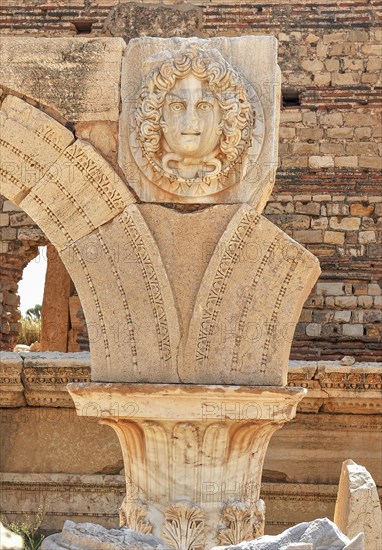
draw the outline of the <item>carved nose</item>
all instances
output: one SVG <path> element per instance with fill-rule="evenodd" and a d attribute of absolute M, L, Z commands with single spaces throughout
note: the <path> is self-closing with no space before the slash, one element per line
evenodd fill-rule
<path fill-rule="evenodd" d="M 200 134 L 198 120 L 196 113 L 196 110 L 193 108 L 188 108 L 186 112 L 185 117 L 184 126 L 181 133 L 184 134 L 193 134 L 198 135 Z"/>

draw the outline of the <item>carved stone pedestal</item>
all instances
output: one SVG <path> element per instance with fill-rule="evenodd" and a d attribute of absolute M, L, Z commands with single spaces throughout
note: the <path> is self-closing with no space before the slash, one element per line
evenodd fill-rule
<path fill-rule="evenodd" d="M 67 385 L 79 415 L 98 417 L 102 423 L 110 425 L 117 433 L 123 452 L 126 480 L 126 496 L 121 507 L 121 524 L 145 534 L 152 534 L 160 538 L 171 548 L 178 550 L 205 550 L 217 544 L 227 545 L 253 539 L 262 534 L 264 519 L 264 508 L 259 496 L 263 461 L 271 435 L 295 415 L 297 405 L 307 391 L 301 388 L 277 387 L 208 386 L 194 385 L 82 383 Z"/>

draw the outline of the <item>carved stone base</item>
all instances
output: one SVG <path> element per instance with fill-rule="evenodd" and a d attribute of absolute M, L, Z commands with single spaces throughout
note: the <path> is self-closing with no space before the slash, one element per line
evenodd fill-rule
<path fill-rule="evenodd" d="M 263 461 L 271 435 L 295 415 L 297 405 L 307 391 L 301 388 L 179 385 L 153 384 L 118 384 L 85 383 L 68 385 L 68 389 L 75 403 L 78 414 L 82 416 L 98 416 L 101 423 L 110 425 L 118 435 L 124 459 L 126 482 L 126 495 L 121 508 L 121 524 L 144 534 L 152 534 L 162 539 L 168 546 L 177 550 L 205 550 L 217 544 L 227 545 L 253 539 L 263 533 L 264 519 L 264 505 L 259 496 Z"/>

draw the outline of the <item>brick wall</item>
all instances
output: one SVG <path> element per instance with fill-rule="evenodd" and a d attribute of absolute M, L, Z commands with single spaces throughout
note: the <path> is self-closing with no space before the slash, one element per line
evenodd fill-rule
<path fill-rule="evenodd" d="M 293 344 L 292 357 L 300 359 L 337 359 L 349 353 L 359 360 L 376 360 L 381 358 L 381 280 L 377 277 L 382 270 L 381 253 L 382 213 L 381 190 L 381 148 L 382 136 L 380 114 L 381 71 L 380 50 L 382 31 L 379 27 L 381 3 L 351 0 L 338 3 L 327 1 L 298 3 L 278 0 L 264 3 L 210 2 L 191 2 L 202 12 L 196 32 L 200 36 L 255 34 L 273 34 L 279 38 L 279 61 L 283 77 L 283 105 L 280 130 L 279 167 L 274 194 L 264 212 L 270 219 L 319 257 L 323 272 L 319 282 L 304 307 Z M 92 35 L 110 34 L 121 36 L 127 41 L 136 34 L 131 25 L 112 26 L 112 15 L 122 4 L 127 11 L 119 13 L 119 18 L 132 17 L 132 6 L 143 6 L 152 13 L 146 28 L 139 20 L 139 32 L 149 35 L 153 19 L 159 10 L 151 2 L 134 3 L 112 0 L 95 1 L 65 0 L 50 3 L 6 0 L 1 9 L 1 32 L 8 34 L 34 34 L 50 36 L 74 35 L 80 31 L 89 30 L 85 23 L 91 24 Z M 161 26 L 156 26 L 156 33 L 164 37 L 171 32 L 161 18 Z M 159 9 L 181 9 L 175 2 L 163 2 Z M 195 25 L 195 14 L 191 11 L 190 16 Z"/>
<path fill-rule="evenodd" d="M 43 233 L 25 213 L 10 201 L 0 196 L 0 235 L 1 239 L 0 260 L 1 267 L 0 274 L 0 306 L 1 328 L 0 350 L 11 350 L 16 343 L 19 332 L 19 321 L 21 317 L 19 310 L 18 282 L 21 280 L 24 269 L 30 261 L 38 255 L 38 246 L 46 244 L 46 239 Z"/>

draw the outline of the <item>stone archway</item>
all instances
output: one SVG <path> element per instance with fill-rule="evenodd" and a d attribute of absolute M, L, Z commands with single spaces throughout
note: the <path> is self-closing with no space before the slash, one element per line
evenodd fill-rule
<path fill-rule="evenodd" d="M 171 348 L 169 332 L 178 337 L 178 328 L 169 283 L 147 227 L 134 206 L 135 198 L 109 163 L 89 144 L 75 137 L 69 130 L 52 118 L 19 98 L 8 95 L 1 105 L 0 122 L 2 138 L 0 142 L 2 194 L 18 205 L 36 222 L 59 253 L 77 289 L 87 321 L 92 358 L 94 379 L 123 381 L 127 365 L 134 365 L 134 377 L 145 379 L 137 364 L 137 355 L 141 355 L 141 365 L 147 365 L 152 361 L 166 366 L 170 381 L 179 381 L 167 350 Z M 116 249 L 115 244 L 121 242 L 121 250 Z"/>
<path fill-rule="evenodd" d="M 126 186 L 112 168 L 90 144 L 78 139 L 66 128 L 48 115 L 15 96 L 9 95 L 2 102 L 0 117 L 1 138 L 0 143 L 0 170 L 1 192 L 4 196 L 24 210 L 41 228 L 60 254 L 77 240 L 90 233 L 122 211 L 128 205 L 135 201 Z M 67 266 L 68 270 L 73 276 L 74 265 L 70 260 Z M 37 247 L 33 255 L 28 255 L 28 261 L 37 253 Z"/>

